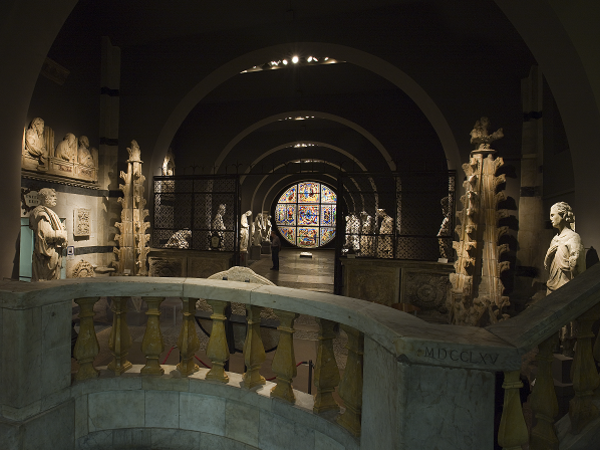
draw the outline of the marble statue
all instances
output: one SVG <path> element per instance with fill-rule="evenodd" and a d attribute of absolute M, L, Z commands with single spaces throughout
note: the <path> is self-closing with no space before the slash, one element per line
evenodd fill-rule
<path fill-rule="evenodd" d="M 557 228 L 559 232 L 552 240 L 549 248 L 545 257 L 544 266 L 549 272 L 549 278 L 547 282 L 547 294 L 549 294 L 565 284 L 577 275 L 585 270 L 585 252 L 579 235 L 573 230 L 575 220 L 573 212 L 570 206 L 564 202 L 553 204 L 550 211 L 550 219 L 554 228 Z"/>
<path fill-rule="evenodd" d="M 438 243 L 440 258 L 445 258 L 446 260 L 450 258 L 450 243 L 446 241 L 443 237 L 451 236 L 451 232 L 450 228 L 451 224 L 450 217 L 450 212 L 449 197 L 445 196 L 440 202 L 442 210 L 442 213 L 444 217 L 439 230 L 437 234 L 438 239 Z"/>
<path fill-rule="evenodd" d="M 192 234 L 191 230 L 186 229 L 182 229 L 174 233 L 169 239 L 165 245 L 166 248 L 170 248 L 189 249 L 190 245 L 189 239 L 190 241 Z"/>
<path fill-rule="evenodd" d="M 266 219 L 264 219 L 264 214 L 263 216 L 263 226 L 264 232 L 263 237 L 263 241 L 269 241 L 271 238 L 272 223 L 271 222 L 271 215 L 268 215 Z"/>
<path fill-rule="evenodd" d="M 349 250 L 358 251 L 360 248 L 360 219 L 353 212 L 346 217 L 346 240 L 345 247 Z"/>
<path fill-rule="evenodd" d="M 373 256 L 374 248 L 374 235 L 373 237 L 374 228 L 373 219 L 367 212 L 363 211 L 360 214 L 361 224 L 362 222 L 361 230 L 360 247 L 362 256 Z"/>
<path fill-rule="evenodd" d="M 218 250 L 223 251 L 225 246 L 224 239 L 224 234 L 223 232 L 226 228 L 224 224 L 223 217 L 226 211 L 226 204 L 220 204 L 216 214 L 212 222 L 212 235 L 213 239 L 218 235 L 219 241 Z M 212 244 L 211 245 L 212 248 L 218 248 Z"/>
<path fill-rule="evenodd" d="M 48 156 L 44 134 L 44 120 L 38 117 L 39 118 L 34 118 L 26 132 L 25 137 L 25 150 L 31 157 L 38 160 L 39 166 L 46 166 Z"/>
<path fill-rule="evenodd" d="M 78 161 L 79 164 L 88 167 L 93 168 L 95 167 L 95 163 L 92 151 L 89 147 L 89 139 L 85 136 L 80 136 L 79 139 L 77 155 Z"/>
<path fill-rule="evenodd" d="M 54 280 L 60 278 L 62 254 L 62 248 L 66 246 L 67 242 L 67 233 L 57 214 L 49 208 L 56 206 L 56 194 L 53 189 L 43 188 L 39 192 L 40 205 L 35 208 L 29 215 L 29 227 L 33 230 L 35 238 L 32 265 L 32 281 Z"/>
<path fill-rule="evenodd" d="M 165 176 L 171 176 L 175 175 L 175 168 L 174 157 L 173 152 L 171 148 L 169 148 L 165 157 L 163 161 L 162 168 L 162 175 Z"/>
<path fill-rule="evenodd" d="M 547 282 L 547 296 L 585 270 L 585 252 L 579 234 L 574 231 L 575 218 L 571 208 L 566 202 L 559 202 L 552 206 L 550 212 L 550 219 L 553 227 L 558 229 L 558 233 L 552 240 L 545 257 L 544 264 L 545 269 L 549 271 L 549 278 Z M 574 348 L 576 340 L 575 333 L 575 325 L 572 321 L 561 329 L 560 340 L 563 354 L 570 357 L 574 356 Z"/>
<path fill-rule="evenodd" d="M 263 226 L 263 215 L 262 213 L 258 213 L 255 219 L 254 224 L 254 228 L 252 240 L 252 245 L 256 246 L 260 246 L 262 244 L 263 238 L 263 232 L 262 234 Z"/>
<path fill-rule="evenodd" d="M 381 219 L 379 231 L 379 235 L 377 238 L 377 258 L 393 258 L 393 218 L 386 213 L 384 209 L 377 209 L 377 217 Z"/>
<path fill-rule="evenodd" d="M 75 135 L 71 133 L 67 133 L 61 142 L 57 146 L 55 152 L 55 157 L 68 162 L 73 162 L 77 153 L 77 139 Z"/>
<path fill-rule="evenodd" d="M 475 124 L 473 129 L 470 133 L 471 138 L 469 142 L 477 146 L 476 150 L 484 150 L 489 149 L 492 142 L 501 138 L 504 137 L 502 128 L 500 128 L 491 134 L 489 134 L 488 129 L 490 124 L 488 117 L 481 117 Z"/>
<path fill-rule="evenodd" d="M 250 227 L 248 221 L 248 217 L 252 216 L 252 212 L 253 211 L 249 210 L 241 216 L 240 223 L 241 221 L 240 236 L 240 251 L 244 252 L 248 250 L 249 238 L 249 229 Z"/>

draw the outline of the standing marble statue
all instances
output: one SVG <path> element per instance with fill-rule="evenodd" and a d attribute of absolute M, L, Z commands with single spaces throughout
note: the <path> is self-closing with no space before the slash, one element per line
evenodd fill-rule
<path fill-rule="evenodd" d="M 263 216 L 263 226 L 265 231 L 263 237 L 263 242 L 266 241 L 270 241 L 271 237 L 272 226 L 271 219 L 271 215 L 266 216 L 266 220 L 264 214 Z"/>
<path fill-rule="evenodd" d="M 585 251 L 579 235 L 574 230 L 575 217 L 570 206 L 563 201 L 552 205 L 550 212 L 550 219 L 553 227 L 558 229 L 559 233 L 553 238 L 544 260 L 544 266 L 549 272 L 549 277 L 547 283 L 547 296 L 585 270 Z M 560 337 L 562 348 L 562 353 L 567 356 L 573 356 L 575 342 L 574 323 L 569 323 L 561 330 Z"/>
<path fill-rule="evenodd" d="M 29 227 L 33 230 L 35 239 L 32 263 L 32 281 L 52 280 L 60 278 L 62 254 L 62 248 L 66 246 L 67 242 L 67 233 L 57 214 L 49 208 L 56 206 L 56 194 L 53 189 L 43 188 L 39 192 L 40 205 L 35 208 L 29 215 Z"/>
<path fill-rule="evenodd" d="M 174 157 L 173 153 L 172 148 L 169 148 L 165 157 L 164 158 L 162 166 L 162 175 L 165 176 L 171 176 L 175 175 L 175 166 Z"/>
<path fill-rule="evenodd" d="M 564 202 L 553 204 L 550 211 L 550 219 L 554 228 L 557 228 L 559 232 L 552 240 L 546 255 L 544 263 L 545 268 L 550 271 L 549 278 L 547 282 L 547 294 L 549 294 L 565 284 L 577 275 L 585 270 L 585 252 L 579 235 L 573 229 L 575 220 L 573 212 L 570 206 Z"/>
<path fill-rule="evenodd" d="M 373 219 L 367 212 L 363 211 L 360 214 L 362 226 L 361 230 L 360 247 L 362 256 L 373 256 L 374 248 L 373 250 L 374 239 L 373 232 L 374 230 Z"/>
<path fill-rule="evenodd" d="M 360 232 L 360 219 L 354 213 L 350 213 L 346 218 L 346 237 L 345 248 L 352 251 L 357 252 L 360 248 L 359 236 Z"/>
<path fill-rule="evenodd" d="M 224 224 L 223 217 L 226 211 L 226 204 L 220 204 L 217 212 L 212 222 L 212 233 L 213 238 L 218 235 L 219 241 L 218 250 L 223 251 L 225 247 L 224 238 L 224 232 L 223 232 L 226 228 Z M 213 245 L 210 247 L 215 248 L 215 246 Z"/>
<path fill-rule="evenodd" d="M 248 221 L 248 217 L 252 216 L 252 211 L 249 210 L 242 215 L 240 220 L 241 224 L 240 233 L 240 251 L 244 252 L 248 250 L 249 238 L 249 229 L 250 227 Z"/>
<path fill-rule="evenodd" d="M 254 224 L 254 228 L 252 240 L 252 245 L 256 246 L 260 246 L 262 243 L 263 239 L 262 235 L 263 225 L 263 215 L 262 213 L 258 213 L 255 219 Z"/>
<path fill-rule="evenodd" d="M 25 150 L 31 157 L 38 160 L 39 168 L 46 167 L 47 157 L 48 157 L 44 133 L 45 124 L 43 119 L 36 117 L 31 123 L 25 134 Z"/>
<path fill-rule="evenodd" d="M 381 218 L 381 222 L 379 230 L 379 235 L 377 239 L 377 258 L 393 258 L 393 218 L 386 213 L 384 209 L 377 209 L 377 217 Z"/>

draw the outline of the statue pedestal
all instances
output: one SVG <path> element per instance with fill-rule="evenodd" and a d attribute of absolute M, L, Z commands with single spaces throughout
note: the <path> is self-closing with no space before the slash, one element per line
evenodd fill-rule
<path fill-rule="evenodd" d="M 263 244 L 262 242 L 261 253 L 264 254 L 271 254 L 271 246 L 270 242 L 264 242 Z"/>
<path fill-rule="evenodd" d="M 250 247 L 249 258 L 251 260 L 260 260 L 261 256 L 261 246 L 256 246 L 254 245 Z"/>

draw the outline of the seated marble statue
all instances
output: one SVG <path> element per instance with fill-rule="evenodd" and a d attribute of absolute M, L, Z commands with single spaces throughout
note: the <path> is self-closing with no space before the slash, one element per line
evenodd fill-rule
<path fill-rule="evenodd" d="M 25 137 L 25 150 L 31 157 L 38 160 L 40 165 L 44 166 L 48 155 L 44 135 L 44 120 L 38 117 L 33 120 L 26 132 Z"/>
<path fill-rule="evenodd" d="M 224 234 L 223 232 L 226 228 L 224 224 L 223 217 L 226 211 L 226 204 L 220 204 L 217 212 L 212 222 L 212 230 L 213 236 L 217 235 L 220 239 L 219 250 L 223 251 L 225 246 L 224 239 Z"/>
<path fill-rule="evenodd" d="M 79 164 L 87 167 L 94 168 L 95 166 L 95 162 L 91 151 L 89 147 L 89 139 L 85 136 L 81 136 L 79 139 L 78 151 L 77 155 Z"/>
<path fill-rule="evenodd" d="M 55 157 L 63 160 L 69 162 L 73 162 L 77 151 L 77 140 L 75 135 L 71 133 L 67 133 L 61 142 L 57 146 L 55 152 Z"/>
<path fill-rule="evenodd" d="M 544 263 L 545 268 L 549 271 L 549 278 L 547 282 L 547 294 L 549 294 L 562 286 L 579 274 L 585 270 L 585 252 L 579 235 L 572 228 L 574 224 L 575 220 L 573 212 L 570 206 L 564 202 L 553 204 L 550 211 L 550 219 L 554 228 L 557 228 L 559 232 L 552 240 L 546 255 Z"/>
<path fill-rule="evenodd" d="M 32 263 L 32 281 L 52 280 L 60 278 L 62 254 L 62 249 L 67 243 L 67 233 L 57 214 L 49 208 L 56 206 L 56 194 L 53 189 L 43 188 L 39 192 L 40 205 L 35 208 L 29 215 L 29 227 L 33 230 L 35 239 Z"/>

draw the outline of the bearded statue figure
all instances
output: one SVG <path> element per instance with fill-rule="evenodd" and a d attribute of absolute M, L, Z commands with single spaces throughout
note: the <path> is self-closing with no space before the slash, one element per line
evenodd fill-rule
<path fill-rule="evenodd" d="M 62 248 L 66 246 L 67 242 L 67 233 L 57 214 L 49 208 L 56 206 L 56 192 L 52 189 L 44 188 L 39 191 L 40 205 L 35 208 L 30 214 L 29 219 L 29 226 L 34 232 L 35 239 L 32 266 L 32 281 L 52 280 L 60 278 L 62 255 Z"/>

